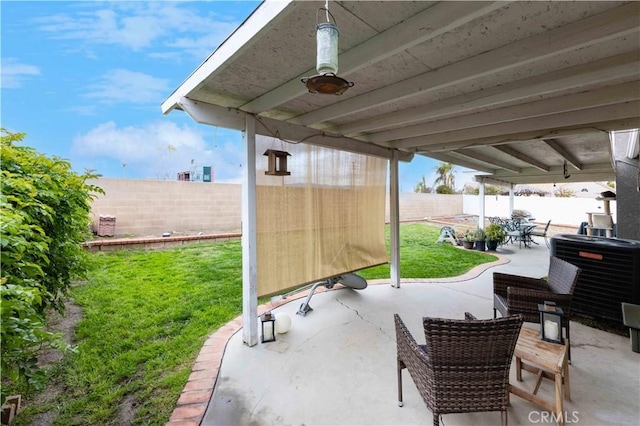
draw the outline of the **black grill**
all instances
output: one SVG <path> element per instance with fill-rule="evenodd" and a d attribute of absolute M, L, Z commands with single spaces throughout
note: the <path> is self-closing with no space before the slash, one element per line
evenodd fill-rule
<path fill-rule="evenodd" d="M 593 317 L 611 320 L 622 324 L 621 302 L 640 304 L 640 241 L 567 234 L 569 235 L 557 235 L 551 238 L 551 254 L 577 266 L 582 269 L 574 294 L 572 305 L 572 311 Z"/>

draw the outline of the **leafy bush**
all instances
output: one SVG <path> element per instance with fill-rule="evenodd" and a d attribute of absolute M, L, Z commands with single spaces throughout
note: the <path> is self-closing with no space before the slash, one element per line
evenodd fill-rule
<path fill-rule="evenodd" d="M 567 198 L 575 197 L 575 191 L 572 190 L 568 188 L 561 188 L 554 192 L 554 196 L 556 197 L 560 197 Z"/>
<path fill-rule="evenodd" d="M 499 244 L 503 243 L 507 235 L 503 228 L 497 224 L 490 224 L 485 228 L 486 238 L 487 242 L 491 241 L 495 241 Z"/>
<path fill-rule="evenodd" d="M 439 185 L 436 189 L 436 193 L 439 194 L 454 194 L 454 190 L 450 187 L 446 185 L 442 184 L 443 185 Z"/>
<path fill-rule="evenodd" d="M 1 333 L 2 403 L 11 387 L 22 380 L 31 385 L 38 385 L 42 379 L 37 367 L 37 350 L 44 344 L 60 347 L 62 343 L 59 337 L 43 330 L 45 312 L 52 308 L 62 312 L 66 293 L 74 276 L 81 276 L 86 269 L 86 255 L 80 244 L 88 235 L 88 228 L 91 194 L 102 191 L 97 187 L 86 184 L 86 180 L 97 176 L 88 172 L 80 175 L 72 171 L 69 163 L 56 157 L 50 158 L 38 153 L 32 148 L 14 145 L 24 139 L 24 134 L 13 134 L 1 128 L 1 182 L 0 205 L 1 209 L 0 238 L 1 247 L 0 258 L 2 265 L 0 278 L 1 310 Z"/>
<path fill-rule="evenodd" d="M 485 241 L 486 237 L 486 234 L 484 230 L 480 228 L 477 228 L 474 232 L 474 237 L 475 241 Z"/>

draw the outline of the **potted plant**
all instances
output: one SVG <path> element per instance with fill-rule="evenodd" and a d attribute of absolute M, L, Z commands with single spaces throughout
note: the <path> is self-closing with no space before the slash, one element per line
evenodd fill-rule
<path fill-rule="evenodd" d="M 484 230 L 478 227 L 474 233 L 475 245 L 476 250 L 481 251 L 485 251 L 486 249 L 486 234 Z"/>
<path fill-rule="evenodd" d="M 506 236 L 506 232 L 500 225 L 496 224 L 491 224 L 485 228 L 486 240 L 487 246 L 487 250 L 496 250 L 498 245 L 504 243 Z"/>
<path fill-rule="evenodd" d="M 472 234 L 467 231 L 464 236 L 462 242 L 463 247 L 467 249 L 473 249 L 474 247 L 475 242 L 475 238 Z"/>

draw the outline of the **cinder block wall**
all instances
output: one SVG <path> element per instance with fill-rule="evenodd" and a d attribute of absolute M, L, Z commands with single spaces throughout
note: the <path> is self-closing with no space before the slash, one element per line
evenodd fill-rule
<path fill-rule="evenodd" d="M 399 193 L 399 209 L 400 221 L 424 220 L 425 218 L 443 216 L 458 215 L 463 213 L 463 199 L 461 194 L 439 194 L 409 193 Z M 386 220 L 389 221 L 389 197 L 387 197 L 386 210 Z"/>
<path fill-rule="evenodd" d="M 241 186 L 237 184 L 220 184 L 212 183 L 101 178 L 91 182 L 105 190 L 105 195 L 98 195 L 92 204 L 92 218 L 94 229 L 98 229 L 100 215 L 116 216 L 115 232 L 116 236 L 131 235 L 141 236 L 152 235 L 160 235 L 164 232 L 173 232 L 185 234 L 239 232 L 241 228 Z"/>
<path fill-rule="evenodd" d="M 99 195 L 92 204 L 92 217 L 94 229 L 98 229 L 100 215 L 116 216 L 115 235 L 158 236 L 165 232 L 184 234 L 241 232 L 241 185 L 191 182 L 101 178 L 91 182 L 105 190 L 105 195 Z M 463 209 L 462 194 L 451 195 L 400 193 L 400 221 L 423 220 L 428 217 L 462 214 Z M 386 211 L 386 220 L 389 221 L 389 201 L 387 196 Z"/>

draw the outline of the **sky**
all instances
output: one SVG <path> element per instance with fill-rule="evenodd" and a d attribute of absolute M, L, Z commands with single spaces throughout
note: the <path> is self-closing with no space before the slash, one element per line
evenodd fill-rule
<path fill-rule="evenodd" d="M 47 155 L 68 159 L 76 172 L 91 170 L 105 177 L 140 179 L 164 179 L 175 180 L 178 172 L 206 165 L 213 166 L 215 183 L 241 183 L 243 169 L 241 132 L 198 124 L 179 110 L 164 116 L 159 106 L 253 11 L 261 2 L 249 1 L 114 1 L 5 1 L 0 2 L 0 99 L 0 125 L 11 132 L 27 134 L 23 143 Z M 411 192 L 424 174 L 427 186 L 433 186 L 437 161 L 418 156 L 410 163 L 400 163 L 400 191 Z M 457 189 L 472 179 L 472 174 L 456 166 L 455 180 Z"/>

